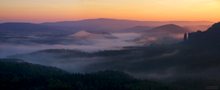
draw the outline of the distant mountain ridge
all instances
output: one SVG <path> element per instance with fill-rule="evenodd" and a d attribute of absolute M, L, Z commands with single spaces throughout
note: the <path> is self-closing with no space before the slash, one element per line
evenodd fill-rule
<path fill-rule="evenodd" d="M 59 33 L 60 34 L 65 32 L 60 30 L 59 30 L 55 28 L 40 24 L 26 23 L 10 22 L 12 23 L 4 23 L 0 24 L 0 33 L 5 33 L 5 34 L 9 33 L 14 34 L 51 34 L 51 33 L 55 34 Z"/>
<path fill-rule="evenodd" d="M 115 19 L 103 18 L 100 18 L 96 19 L 88 19 L 76 21 L 70 21 L 56 22 L 42 23 L 49 26 L 66 27 L 68 27 L 70 29 L 78 29 L 80 28 L 86 30 L 91 29 L 99 31 L 100 30 L 115 31 L 122 30 L 130 28 L 137 26 L 146 26 L 155 27 L 168 24 L 174 24 L 182 26 L 193 25 L 203 25 L 212 24 L 212 22 L 204 21 L 143 21 L 129 20 Z"/>
<path fill-rule="evenodd" d="M 76 21 L 70 21 L 52 22 L 42 23 L 38 24 L 28 23 L 19 22 L 13 23 L 1 23 L 0 26 L 0 32 L 6 30 L 6 31 L 21 30 L 27 32 L 34 31 L 35 29 L 35 33 L 37 31 L 58 31 L 60 30 L 64 32 L 69 33 L 77 32 L 81 30 L 97 31 L 98 32 L 102 31 L 107 32 L 116 32 L 124 30 L 137 26 L 144 26 L 155 27 L 168 24 L 174 24 L 182 26 L 192 25 L 196 26 L 197 25 L 208 25 L 212 24 L 212 22 L 204 21 L 142 21 L 128 20 L 112 19 L 104 18 L 101 18 L 97 19 L 88 19 Z"/>

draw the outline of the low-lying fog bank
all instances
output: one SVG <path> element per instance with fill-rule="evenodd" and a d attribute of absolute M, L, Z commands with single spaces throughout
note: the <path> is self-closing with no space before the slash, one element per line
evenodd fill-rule
<path fill-rule="evenodd" d="M 82 44 L 54 44 L 50 45 L 46 44 L 33 44 L 29 45 L 21 44 L 7 44 L 9 43 L 4 44 L 0 44 L 0 57 L 5 57 L 11 55 L 17 54 L 28 53 L 40 50 L 49 49 L 71 49 L 83 51 L 88 52 L 94 52 L 102 50 L 119 50 L 123 48 L 124 47 L 135 46 L 139 46 L 143 44 L 139 43 L 136 43 L 138 42 L 134 41 L 135 39 L 140 37 L 141 35 L 137 33 L 113 33 L 112 35 L 116 37 L 115 39 L 101 38 L 89 39 L 83 40 L 85 39 L 80 39 L 77 41 L 86 43 L 87 44 L 80 43 Z"/>

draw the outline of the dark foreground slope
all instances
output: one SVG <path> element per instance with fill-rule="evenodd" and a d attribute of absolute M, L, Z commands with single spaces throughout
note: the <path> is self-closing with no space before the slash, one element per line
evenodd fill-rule
<path fill-rule="evenodd" d="M 138 80 L 131 77 L 124 73 L 115 71 L 104 71 L 95 73 L 85 74 L 71 74 L 56 68 L 32 64 L 23 62 L 17 59 L 15 63 L 13 59 L 9 60 L 10 59 L 1 59 L 0 62 L 0 89 L 3 90 L 172 90 L 172 89 L 165 85 L 150 81 L 142 80 Z"/>

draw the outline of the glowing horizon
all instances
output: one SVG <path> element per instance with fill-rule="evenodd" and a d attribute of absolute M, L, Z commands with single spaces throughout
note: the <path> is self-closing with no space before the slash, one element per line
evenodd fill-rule
<path fill-rule="evenodd" d="M 216 21 L 220 20 L 220 0 L 12 0 L 0 0 L 0 20 L 5 22 L 10 21 L 19 21 L 38 22 L 57 21 L 76 20 L 94 18 L 104 18 L 127 19 L 131 20 L 152 21 Z"/>

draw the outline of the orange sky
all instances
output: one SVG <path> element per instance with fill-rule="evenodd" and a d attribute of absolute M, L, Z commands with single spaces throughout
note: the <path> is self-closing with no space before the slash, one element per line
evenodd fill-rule
<path fill-rule="evenodd" d="M 0 21 L 6 22 L 9 21 L 18 21 L 39 22 L 52 21 L 75 20 L 91 18 L 112 18 L 123 19 L 142 20 L 146 20 L 167 21 L 167 20 L 171 21 L 175 20 L 176 21 L 183 20 L 188 21 L 186 20 L 193 21 L 220 21 L 220 0 L 0 0 Z"/>

